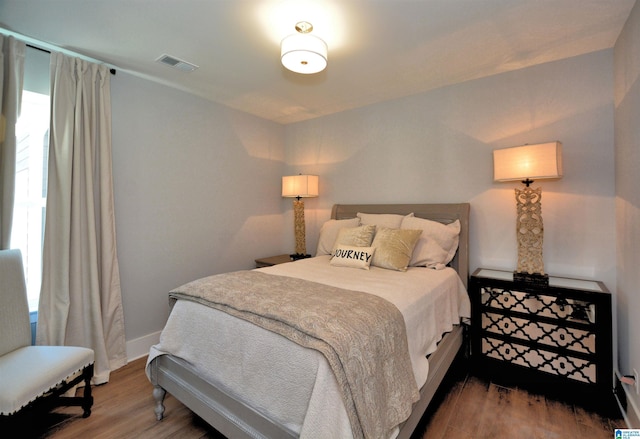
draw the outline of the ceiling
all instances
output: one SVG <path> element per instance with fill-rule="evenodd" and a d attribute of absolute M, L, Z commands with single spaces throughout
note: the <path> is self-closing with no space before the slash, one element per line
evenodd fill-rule
<path fill-rule="evenodd" d="M 59 48 L 102 61 L 122 71 L 174 87 L 216 102 L 283 124 L 291 123 L 422 92 L 448 85 L 613 47 L 636 0 L 101 0 L 0 0 L 0 27 L 44 48 Z M 281 66 L 279 42 L 294 31 L 295 22 L 307 20 L 314 25 L 313 34 L 323 38 L 329 47 L 328 66 L 323 72 L 311 75 L 294 74 Z M 163 53 L 200 66 L 197 70 L 187 73 L 156 62 Z"/>

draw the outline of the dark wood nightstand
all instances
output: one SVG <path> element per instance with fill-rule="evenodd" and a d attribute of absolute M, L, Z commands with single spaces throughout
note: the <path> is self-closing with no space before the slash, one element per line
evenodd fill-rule
<path fill-rule="evenodd" d="M 550 277 L 548 288 L 514 281 L 512 272 L 478 269 L 471 276 L 469 292 L 472 304 L 471 338 L 472 364 L 476 373 L 490 379 L 546 392 L 568 399 L 572 399 L 601 411 L 608 411 L 615 403 L 613 397 L 612 320 L 611 295 L 602 282 L 555 277 Z"/>
<path fill-rule="evenodd" d="M 255 260 L 256 268 L 261 268 L 276 265 L 283 263 L 292 262 L 291 256 L 287 254 L 282 254 L 284 255 L 279 255 L 257 259 Z"/>

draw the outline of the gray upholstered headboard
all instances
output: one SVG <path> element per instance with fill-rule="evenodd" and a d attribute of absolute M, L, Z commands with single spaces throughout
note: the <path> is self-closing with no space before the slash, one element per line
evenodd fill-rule
<path fill-rule="evenodd" d="M 405 215 L 413 212 L 416 217 L 425 218 L 447 224 L 459 219 L 461 227 L 458 251 L 450 264 L 458 273 L 465 286 L 468 287 L 469 271 L 469 221 L 470 203 L 453 203 L 451 204 L 334 204 L 331 216 L 332 219 L 344 219 L 356 217 L 358 212 L 367 213 L 393 213 Z"/>

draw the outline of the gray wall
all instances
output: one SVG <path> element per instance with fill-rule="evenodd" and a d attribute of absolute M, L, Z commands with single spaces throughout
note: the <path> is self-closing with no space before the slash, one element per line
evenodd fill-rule
<path fill-rule="evenodd" d="M 640 332 L 640 321 L 638 317 L 640 312 L 640 126 L 640 6 L 637 2 L 616 44 L 615 51 L 615 148 L 616 183 L 617 256 L 617 289 L 616 293 L 618 322 L 619 367 L 623 375 L 631 374 L 634 367 L 640 373 L 640 344 L 636 338 Z M 627 394 L 635 403 L 636 428 L 640 428 L 639 415 L 640 397 L 632 391 Z"/>
<path fill-rule="evenodd" d="M 253 267 L 255 258 L 286 252 L 288 235 L 284 237 L 283 202 L 280 196 L 280 180 L 284 167 L 283 126 L 203 100 L 173 89 L 118 72 L 112 79 L 113 145 L 113 167 L 118 250 L 127 342 L 161 330 L 168 314 L 167 294 L 169 290 L 195 278 L 217 273 Z"/>
<path fill-rule="evenodd" d="M 311 242 L 334 202 L 471 202 L 471 268 L 487 267 L 511 270 L 516 267 L 515 206 L 514 189 L 520 183 L 493 183 L 492 149 L 557 140 L 563 142 L 564 178 L 556 181 L 537 181 L 533 187 L 541 186 L 545 233 L 544 256 L 546 271 L 553 275 L 581 277 L 603 280 L 610 289 L 615 290 L 615 243 L 613 127 L 613 50 L 606 50 L 582 56 L 468 82 L 422 94 L 286 126 L 286 159 L 288 164 L 320 175 L 320 192 L 315 211 L 308 205 L 307 218 L 316 222 L 307 225 Z"/>

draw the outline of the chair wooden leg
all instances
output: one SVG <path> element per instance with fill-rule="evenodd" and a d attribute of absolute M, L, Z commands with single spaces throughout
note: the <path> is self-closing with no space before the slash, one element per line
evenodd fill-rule
<path fill-rule="evenodd" d="M 90 363 L 83 371 L 83 378 L 85 383 L 84 390 L 83 400 L 82 404 L 83 412 L 83 418 L 89 417 L 91 413 L 91 409 L 93 402 L 93 398 L 91 392 L 91 379 L 93 375 L 94 365 Z"/>

